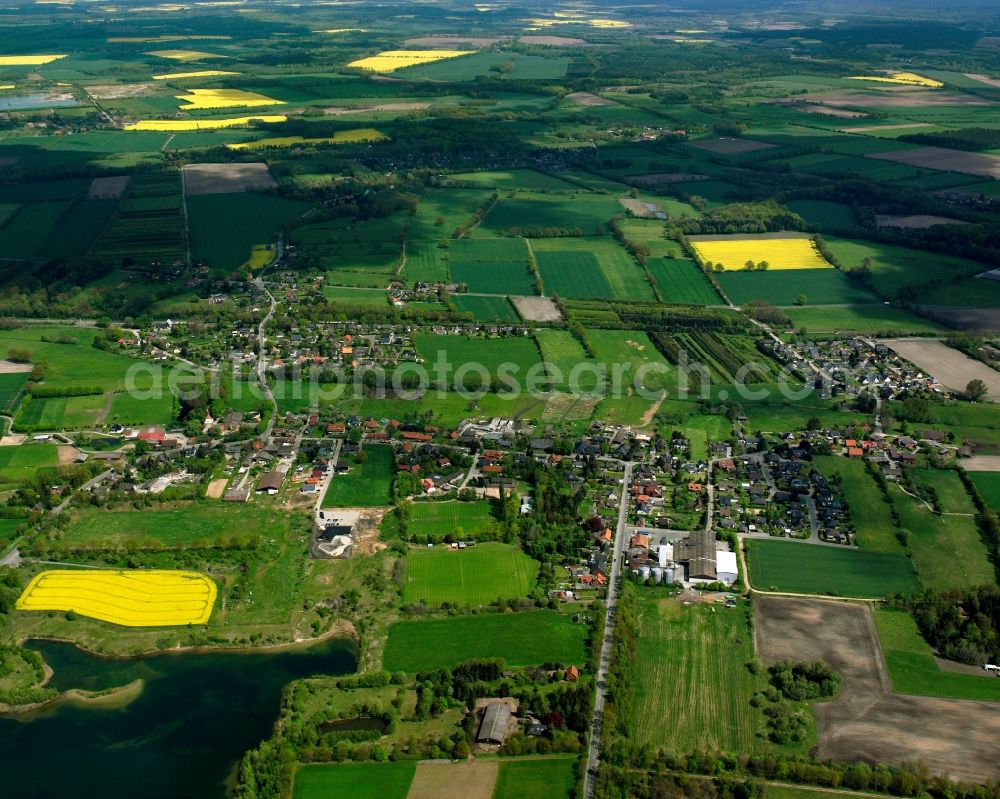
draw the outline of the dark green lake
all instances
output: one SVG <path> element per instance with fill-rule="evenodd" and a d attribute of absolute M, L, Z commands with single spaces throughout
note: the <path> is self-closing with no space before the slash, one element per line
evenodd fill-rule
<path fill-rule="evenodd" d="M 38 714 L 0 718 L 0 796 L 13 799 L 223 799 L 227 793 L 226 781 L 244 752 L 269 735 L 279 710 L 282 687 L 292 680 L 316 674 L 341 675 L 355 671 L 356 657 L 352 643 L 335 639 L 306 648 L 272 653 L 190 653 L 162 654 L 132 659 L 106 659 L 90 655 L 69 644 L 39 641 L 28 642 L 55 671 L 50 685 L 61 690 L 73 688 L 97 690 L 126 684 L 140 678 L 146 681 L 143 694 L 121 709 L 88 707 L 65 703 Z"/>

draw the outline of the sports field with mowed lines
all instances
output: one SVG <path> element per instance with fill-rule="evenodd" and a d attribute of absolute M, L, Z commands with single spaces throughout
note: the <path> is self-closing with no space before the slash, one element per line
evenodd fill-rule
<path fill-rule="evenodd" d="M 450 534 L 457 539 L 465 537 L 474 537 L 495 523 L 489 501 L 464 502 L 448 501 L 446 502 L 417 502 L 409 506 L 410 532 L 416 535 L 426 535 L 440 538 Z"/>
<path fill-rule="evenodd" d="M 497 543 L 484 543 L 476 546 L 457 549 L 446 546 L 412 550 L 407 557 L 407 573 L 403 596 L 404 601 L 436 605 L 446 602 L 468 605 L 485 604 L 497 599 L 508 599 L 527 596 L 537 579 L 539 564 L 514 546 Z"/>

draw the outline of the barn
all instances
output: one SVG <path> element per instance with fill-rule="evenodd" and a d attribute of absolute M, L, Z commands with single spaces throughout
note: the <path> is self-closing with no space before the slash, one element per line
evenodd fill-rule
<path fill-rule="evenodd" d="M 727 584 L 733 584 L 738 578 L 738 572 L 737 557 L 736 553 L 728 551 L 717 551 L 716 556 L 716 574 L 718 580 Z"/>
<path fill-rule="evenodd" d="M 477 743 L 484 744 L 503 745 L 511 715 L 510 706 L 504 702 L 493 702 L 486 706 L 476 739 Z"/>

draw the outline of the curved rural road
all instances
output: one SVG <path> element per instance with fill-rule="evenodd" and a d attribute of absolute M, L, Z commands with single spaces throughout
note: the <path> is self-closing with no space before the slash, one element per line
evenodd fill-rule
<path fill-rule="evenodd" d="M 273 295 L 264 285 L 262 278 L 258 277 L 253 283 L 256 287 L 268 297 L 270 304 L 269 312 L 263 317 L 258 327 L 258 346 L 257 373 L 262 392 L 270 403 L 273 411 L 270 417 L 266 428 L 259 437 L 265 443 L 270 440 L 275 425 L 278 409 L 276 400 L 266 378 L 267 363 L 265 357 L 266 326 L 276 312 L 276 301 Z"/>

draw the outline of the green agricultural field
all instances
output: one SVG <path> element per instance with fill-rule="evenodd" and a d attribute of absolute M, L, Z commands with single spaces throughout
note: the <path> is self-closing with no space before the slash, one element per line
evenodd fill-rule
<path fill-rule="evenodd" d="M 1000 512 L 1000 472 L 970 472 L 969 475 L 987 505 L 996 511 Z"/>
<path fill-rule="evenodd" d="M 909 471 L 909 476 L 916 486 L 922 487 L 932 490 L 936 494 L 942 513 L 949 514 L 974 515 L 977 511 L 960 478 L 957 471 L 927 468 L 916 468 Z"/>
<path fill-rule="evenodd" d="M 692 260 L 681 258 L 650 258 L 646 266 L 656 282 L 656 289 L 664 302 L 670 303 L 700 305 L 719 305 L 723 301 L 700 268 Z"/>
<path fill-rule="evenodd" d="M 288 514 L 275 509 L 249 504 L 236 507 L 230 504 L 213 502 L 176 502 L 159 509 L 137 511 L 132 509 L 111 510 L 85 507 L 74 514 L 72 524 L 62 541 L 70 547 L 113 548 L 128 544 L 153 548 L 194 547 L 244 541 L 276 531 L 288 529 Z"/>
<path fill-rule="evenodd" d="M 384 763 L 349 763 L 300 765 L 295 771 L 293 799 L 333 799 L 338 796 L 347 799 L 406 799 L 416 768 L 416 761 L 404 760 Z"/>
<path fill-rule="evenodd" d="M 15 484 L 33 477 L 39 469 L 58 466 L 59 462 L 58 447 L 50 444 L 23 444 L 19 446 L 0 446 L 0 487 L 7 491 Z"/>
<path fill-rule="evenodd" d="M 581 190 L 580 194 L 572 195 L 533 194 L 528 192 L 517 192 L 515 197 L 510 198 L 505 195 L 496 203 L 473 233 L 474 238 L 490 238 L 510 233 L 530 233 L 535 230 L 546 229 L 572 230 L 579 228 L 583 235 L 595 235 L 605 228 L 612 217 L 621 213 L 621 206 L 614 198 L 588 194 Z"/>
<path fill-rule="evenodd" d="M 894 553 L 872 553 L 837 547 L 795 542 L 753 539 L 745 541 L 751 584 L 759 589 L 811 594 L 856 597 L 880 597 L 898 593 L 909 594 L 919 590 L 919 585 L 912 566 L 904 556 Z"/>
<path fill-rule="evenodd" d="M 546 294 L 570 298 L 589 299 L 653 300 L 654 296 L 646 273 L 625 250 L 609 238 L 573 238 L 533 239 L 530 244 L 536 258 Z"/>
<path fill-rule="evenodd" d="M 551 329 L 540 329 L 535 332 L 535 337 L 541 350 L 543 360 L 547 366 L 550 377 L 557 378 L 556 385 L 566 386 L 570 375 L 574 368 L 583 363 L 593 363 L 588 357 L 579 340 L 570 331 Z M 593 379 L 585 379 L 579 388 L 585 390 L 593 387 Z"/>
<path fill-rule="evenodd" d="M 753 300 L 761 300 L 779 306 L 793 306 L 799 302 L 800 297 L 805 297 L 806 305 L 819 305 L 870 304 L 877 301 L 875 295 L 867 289 L 852 281 L 840 270 L 828 269 L 813 269 L 771 270 L 763 272 L 726 271 L 715 275 L 717 281 L 730 300 L 737 305 L 743 305 Z"/>
<path fill-rule="evenodd" d="M 451 279 L 456 283 L 465 284 L 469 292 L 499 295 L 535 295 L 534 278 L 528 266 L 527 260 L 521 261 L 456 262 L 452 260 L 450 264 Z"/>
<path fill-rule="evenodd" d="M 563 756 L 541 759 L 519 760 L 501 760 L 492 799 L 568 799 L 576 783 L 575 758 Z"/>
<path fill-rule="evenodd" d="M 778 432 L 790 430 L 804 429 L 811 418 L 818 418 L 823 426 L 843 426 L 870 423 L 871 417 L 854 410 L 847 409 L 829 400 L 822 399 L 815 391 L 798 400 L 785 398 L 776 387 L 762 387 L 770 391 L 770 396 L 762 400 L 739 399 L 739 402 L 753 429 L 768 432 Z"/>
<path fill-rule="evenodd" d="M 495 297 L 473 296 L 458 294 L 450 297 L 458 313 L 470 313 L 476 322 L 488 322 L 515 323 L 520 321 L 520 317 L 511 302 L 506 297 Z"/>
<path fill-rule="evenodd" d="M 536 257 L 546 294 L 579 299 L 612 299 L 612 290 L 595 255 L 589 252 L 573 252 L 537 252 Z"/>
<path fill-rule="evenodd" d="M 112 395 L 109 409 L 104 419 L 105 424 L 117 423 L 125 425 L 170 425 L 174 418 L 174 399 L 171 395 L 149 398 L 138 396 L 134 397 L 127 393 L 120 393 Z"/>
<path fill-rule="evenodd" d="M 409 529 L 412 535 L 440 538 L 450 535 L 457 539 L 472 538 L 497 524 L 488 500 L 472 502 L 447 501 L 443 502 L 416 502 L 409 505 Z"/>
<path fill-rule="evenodd" d="M 408 232 L 408 240 L 437 242 L 452 235 L 455 228 L 470 220 L 478 208 L 486 203 L 491 193 L 484 189 L 431 189 L 421 196 L 418 203 L 416 216 L 412 218 Z"/>
<path fill-rule="evenodd" d="M 814 466 L 826 476 L 840 475 L 843 495 L 851 514 L 859 547 L 866 552 L 885 552 L 905 554 L 905 550 L 895 535 L 895 527 L 890 506 L 879 491 L 874 479 L 867 471 L 865 465 L 861 460 L 832 456 L 818 456 L 814 458 Z"/>
<path fill-rule="evenodd" d="M 0 330 L 0 354 L 5 355 L 12 349 L 28 350 L 32 363 L 44 362 L 47 366 L 43 385 L 47 388 L 65 389 L 70 387 L 93 386 L 107 392 L 125 389 L 125 378 L 130 367 L 138 366 L 143 374 L 135 380 L 138 387 L 148 386 L 150 382 L 149 364 L 126 356 L 97 349 L 92 346 L 95 331 L 74 327 L 32 327 Z M 56 339 L 72 340 L 78 343 L 55 343 Z M 51 341 L 41 341 L 44 336 Z"/>
<path fill-rule="evenodd" d="M 927 333 L 946 334 L 949 329 L 938 323 L 901 308 L 888 307 L 880 305 L 855 306 L 786 308 L 785 312 L 796 328 L 806 330 L 810 333 L 859 334 L 875 334 L 882 336 L 909 335 Z"/>
<path fill-rule="evenodd" d="M 1000 679 L 983 671 L 978 675 L 944 671 L 939 667 L 930 647 L 920 634 L 918 627 L 910 614 L 903 611 L 877 610 L 875 614 L 875 624 L 895 693 L 1000 702 Z"/>
<path fill-rule="evenodd" d="M 450 180 L 464 185 L 477 186 L 489 189 L 517 189 L 570 191 L 579 190 L 579 185 L 563 180 L 556 176 L 530 169 L 512 169 L 503 171 L 487 171 L 460 173 L 449 175 Z"/>
<path fill-rule="evenodd" d="M 423 281 L 431 283 L 448 281 L 448 263 L 446 259 L 447 250 L 439 246 L 439 242 L 431 241 L 408 241 L 406 247 L 406 263 L 403 270 L 403 274 L 409 282 Z"/>
<path fill-rule="evenodd" d="M 852 207 L 842 203 L 819 200 L 796 200 L 786 203 L 787 207 L 811 224 L 823 229 L 842 229 L 857 226 L 857 219 Z"/>
<path fill-rule="evenodd" d="M 41 201 L 22 205 L 3 227 L 3 246 L 5 259 L 30 260 L 44 257 L 43 252 L 53 240 L 57 240 L 55 233 L 56 227 L 61 217 L 69 209 L 69 203 L 62 201 Z"/>
<path fill-rule="evenodd" d="M 29 398 L 22 404 L 15 421 L 15 429 L 26 431 L 76 429 L 93 427 L 103 422 L 112 397 L 99 394 L 86 396 L 39 398 Z"/>
<path fill-rule="evenodd" d="M 931 421 L 930 427 L 953 432 L 958 440 L 967 440 L 972 442 L 978 454 L 1000 454 L 1000 419 L 998 419 L 995 406 L 989 403 L 974 404 L 954 402 L 932 403 L 929 410 Z M 898 411 L 898 406 L 888 402 L 887 407 Z"/>
<path fill-rule="evenodd" d="M 564 57 L 551 58 L 508 52 L 485 51 L 458 58 L 445 60 L 399 70 L 395 74 L 404 80 L 423 79 L 439 81 L 470 81 L 481 75 L 493 74 L 507 79 L 533 81 L 558 79 L 565 76 L 571 59 Z"/>
<path fill-rule="evenodd" d="M 203 260 L 213 269 L 230 270 L 241 266 L 249 260 L 252 246 L 256 244 L 267 244 L 275 240 L 277 231 L 284 225 L 300 217 L 311 208 L 309 204 L 273 196 L 242 192 L 230 194 L 210 194 L 190 197 L 186 199 L 192 255 L 196 259 Z"/>
<path fill-rule="evenodd" d="M 446 603 L 465 605 L 486 605 L 498 599 L 505 600 L 527 596 L 536 583 L 539 564 L 514 546 L 490 542 L 458 550 L 445 546 L 412 549 L 406 559 L 406 583 L 403 589 L 404 602 L 436 606 Z"/>
<path fill-rule="evenodd" d="M 430 419 L 437 425 L 453 427 L 466 418 L 474 416 L 483 418 L 501 416 L 536 421 L 540 419 L 545 407 L 545 401 L 525 394 L 504 394 L 488 393 L 477 399 L 453 392 L 439 396 L 437 391 L 430 391 L 416 399 L 388 398 L 341 398 L 333 404 L 339 412 L 346 414 L 356 414 L 363 417 L 392 418 L 402 421 L 423 421 Z"/>
<path fill-rule="evenodd" d="M 62 214 L 57 223 L 58 235 L 42 240 L 37 251 L 38 257 L 45 260 L 58 259 L 72 259 L 87 251 L 91 245 L 109 224 L 118 204 L 116 200 L 109 199 L 99 200 L 77 200 Z"/>
<path fill-rule="evenodd" d="M 632 735 L 637 743 L 677 752 L 706 751 L 754 752 L 761 748 L 762 714 L 749 704 L 755 693 L 766 688 L 764 675 L 752 675 L 745 665 L 754 658 L 753 631 L 747 602 L 733 609 L 709 605 L 684 606 L 676 600 L 640 590 L 637 602 L 639 636 L 636 651 L 636 680 L 629 700 L 635 720 Z"/>
<path fill-rule="evenodd" d="M 397 622 L 391 625 L 383 657 L 383 667 L 389 671 L 405 671 L 411 673 L 454 665 L 465 660 L 480 658 L 503 658 L 510 667 L 536 665 L 547 662 L 580 663 L 584 660 L 584 643 L 589 631 L 585 624 L 574 624 L 570 617 L 554 611 L 543 610 L 518 613 L 496 613 L 420 621 Z"/>
<path fill-rule="evenodd" d="M 362 451 L 364 458 L 362 463 L 352 463 L 348 460 L 340 463 L 348 463 L 351 467 L 349 473 L 333 475 L 322 501 L 323 508 L 347 507 L 365 507 L 391 505 L 391 494 L 394 460 L 392 448 L 386 445 L 365 445 Z"/>
<path fill-rule="evenodd" d="M 639 381 L 647 388 L 656 389 L 666 386 L 674 379 L 673 369 L 665 360 L 645 332 L 625 330 L 601 330 L 593 329 L 586 332 L 594 353 L 594 360 L 605 367 L 607 375 L 611 379 L 615 366 L 621 366 L 624 371 L 623 386 L 634 386 L 641 370 L 643 374 Z"/>
<path fill-rule="evenodd" d="M 882 295 L 889 299 L 896 298 L 902 289 L 909 286 L 921 286 L 933 280 L 946 281 L 983 272 L 986 267 L 981 263 L 943 254 L 871 242 L 863 242 L 826 236 L 826 244 L 841 268 L 846 269 L 860 266 L 865 258 L 869 259 L 874 287 Z M 933 291 L 928 297 L 928 301 L 932 301 Z"/>
<path fill-rule="evenodd" d="M 27 381 L 28 373 L 4 373 L 0 375 L 0 411 L 7 412 L 12 410 Z"/>
<path fill-rule="evenodd" d="M 460 239 L 451 243 L 448 252 L 449 271 L 452 281 L 465 284 L 473 293 L 497 294 L 530 295 L 535 293 L 534 278 L 528 266 L 528 253 L 523 239 Z"/>
<path fill-rule="evenodd" d="M 323 286 L 323 295 L 328 301 L 345 305 L 364 307 L 389 307 L 389 297 L 385 290 L 335 286 Z"/>
<path fill-rule="evenodd" d="M 539 362 L 540 358 L 538 348 L 533 339 L 526 337 L 486 339 L 452 335 L 439 335 L 427 333 L 416 333 L 413 338 L 417 352 L 431 366 L 444 356 L 449 368 L 449 381 L 454 381 L 457 370 L 467 364 L 474 364 L 483 367 L 489 375 L 496 375 L 501 365 L 510 363 L 520 368 L 516 375 L 523 376 L 527 369 Z M 469 374 L 476 375 L 480 371 L 474 368 Z"/>
<path fill-rule="evenodd" d="M 926 589 L 943 590 L 961 589 L 985 585 L 995 585 L 996 578 L 986 547 L 981 538 L 973 516 L 938 515 L 919 501 L 903 493 L 898 485 L 889 485 L 890 496 L 898 514 L 900 527 L 906 538 L 913 563 L 922 584 Z"/>

